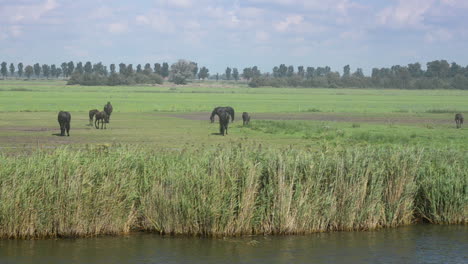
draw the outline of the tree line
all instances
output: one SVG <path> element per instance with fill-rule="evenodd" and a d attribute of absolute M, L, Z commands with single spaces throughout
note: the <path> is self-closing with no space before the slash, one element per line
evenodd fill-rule
<path fill-rule="evenodd" d="M 293 65 L 288 66 L 282 64 L 273 68 L 272 73 L 258 74 L 248 83 L 252 87 L 266 86 L 281 87 L 327 87 L 332 88 L 345 87 L 368 88 L 373 87 L 380 88 L 421 89 L 468 89 L 468 66 L 464 67 L 454 62 L 449 63 L 445 60 L 436 60 L 427 63 L 425 71 L 422 67 L 420 63 L 411 63 L 405 66 L 395 65 L 389 68 L 373 68 L 370 76 L 365 76 L 361 67 L 352 72 L 350 65 L 344 66 L 342 75 L 338 72 L 332 71 L 330 67 L 310 67 L 298 66 L 296 69 Z"/>
<path fill-rule="evenodd" d="M 395 65 L 389 68 L 373 68 L 370 76 L 364 75 L 363 70 L 359 67 L 352 73 L 350 65 L 343 66 L 343 74 L 333 70 L 328 66 L 320 67 L 284 65 L 274 66 L 271 72 L 262 73 L 257 66 L 247 67 L 240 71 L 234 67 L 227 67 L 224 73 L 210 76 L 208 68 L 204 66 L 200 68 L 196 62 L 180 60 L 170 65 L 166 62 L 153 64 L 147 63 L 143 65 L 139 64 L 134 68 L 132 64 L 110 64 L 108 68 L 100 62 L 94 64 L 89 61 L 85 63 L 64 62 L 60 66 L 43 64 L 38 63 L 24 67 L 23 63 L 18 63 L 16 67 L 12 62 L 9 66 L 5 61 L 1 63 L 0 72 L 4 79 L 8 76 L 22 78 L 23 76 L 29 79 L 33 76 L 37 78 L 68 78 L 68 84 L 95 85 L 128 85 L 142 83 L 162 83 L 164 79 L 168 80 L 177 84 L 186 84 L 188 80 L 193 79 L 206 80 L 204 79 L 221 80 L 247 81 L 251 87 L 267 86 L 278 87 L 327 87 L 331 88 L 346 87 L 352 87 L 365 88 L 369 87 L 384 88 L 417 89 L 468 89 L 468 66 L 464 67 L 454 62 L 449 63 L 445 60 L 436 60 L 427 63 L 425 70 L 420 63 L 411 63 L 405 66 Z"/>

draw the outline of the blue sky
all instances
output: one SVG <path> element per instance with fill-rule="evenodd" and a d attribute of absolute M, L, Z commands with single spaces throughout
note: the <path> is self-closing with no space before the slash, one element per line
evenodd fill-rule
<path fill-rule="evenodd" d="M 207 66 L 212 74 L 223 71 L 228 66 L 242 68 L 256 65 L 263 71 L 271 71 L 272 67 L 279 64 L 313 66 L 330 66 L 334 70 L 341 72 L 344 65 L 350 64 L 353 71 L 359 66 L 368 74 L 372 67 L 387 67 L 397 64 L 405 65 L 417 61 L 423 63 L 438 59 L 446 59 L 450 62 L 454 61 L 464 66 L 468 65 L 468 20 L 463 17 L 468 11 L 468 0 L 253 0 L 237 1 L 203 0 L 145 0 L 137 1 L 103 0 L 0 0 L 0 61 L 14 62 L 59 64 L 64 61 L 82 61 L 141 64 L 167 61 L 171 63 L 181 58 L 196 61 L 201 66 Z"/>

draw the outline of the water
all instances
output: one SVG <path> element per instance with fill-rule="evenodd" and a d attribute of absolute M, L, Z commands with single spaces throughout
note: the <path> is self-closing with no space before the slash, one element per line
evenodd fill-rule
<path fill-rule="evenodd" d="M 0 264 L 13 263 L 128 263 L 294 263 L 457 263 L 468 263 L 468 226 L 464 225 L 450 226 L 418 225 L 414 226 L 366 232 L 345 232 L 323 233 L 301 236 L 260 236 L 241 238 L 212 239 L 184 237 L 163 237 L 153 234 L 134 234 L 127 236 L 74 239 L 40 240 L 0 240 Z"/>

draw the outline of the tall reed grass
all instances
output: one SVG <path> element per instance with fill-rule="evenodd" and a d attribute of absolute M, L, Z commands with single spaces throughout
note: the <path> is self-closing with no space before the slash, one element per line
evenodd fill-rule
<path fill-rule="evenodd" d="M 467 223 L 468 154 L 460 151 L 426 149 L 403 147 L 324 148 L 319 150 L 271 149 L 237 144 L 209 149 L 187 149 L 175 151 L 129 147 L 93 148 L 84 150 L 58 149 L 51 152 L 40 151 L 24 156 L 0 156 L 0 238 L 17 238 L 70 237 L 125 233 L 135 230 L 158 232 L 164 234 L 181 234 L 215 236 L 230 236 L 254 234 L 293 234 L 339 230 L 362 230 L 411 224 L 422 220 L 434 223 Z"/>

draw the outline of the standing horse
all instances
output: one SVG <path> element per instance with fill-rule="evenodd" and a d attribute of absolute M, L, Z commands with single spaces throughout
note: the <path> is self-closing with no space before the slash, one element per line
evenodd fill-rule
<path fill-rule="evenodd" d="M 108 116 L 107 123 L 109 123 L 109 121 L 111 114 L 113 110 L 113 108 L 110 102 L 107 102 L 106 106 L 105 104 L 103 111 L 104 109 L 104 111 Z"/>
<path fill-rule="evenodd" d="M 69 134 L 71 118 L 71 114 L 69 112 L 61 111 L 58 114 L 58 121 L 60 126 L 61 134 L 59 135 L 63 136 L 65 135 L 65 131 L 67 132 L 67 136 L 71 136 Z"/>
<path fill-rule="evenodd" d="M 227 136 L 228 132 L 228 128 L 230 113 L 227 111 L 223 111 L 218 115 L 219 119 L 220 129 L 220 134 L 224 136 L 226 134 Z"/>
<path fill-rule="evenodd" d="M 94 110 L 90 110 L 89 113 L 89 122 L 92 127 L 93 120 L 93 117 L 96 116 L 94 115 L 100 111 L 96 109 L 92 109 Z"/>
<path fill-rule="evenodd" d="M 250 120 L 250 116 L 247 112 L 243 112 L 242 117 L 243 121 L 243 125 L 245 126 L 249 124 Z"/>
<path fill-rule="evenodd" d="M 215 115 L 218 115 L 219 119 L 221 113 L 226 112 L 231 116 L 232 120 L 232 122 L 234 121 L 234 117 L 235 113 L 234 109 L 232 107 L 226 106 L 228 107 L 218 107 L 214 108 L 210 117 L 211 123 L 214 123 L 214 119 Z"/>
<path fill-rule="evenodd" d="M 101 129 L 106 129 L 106 123 L 109 123 L 109 117 L 106 112 L 102 111 L 95 114 L 95 125 L 96 129 L 99 129 L 99 122 L 101 122 Z"/>
<path fill-rule="evenodd" d="M 455 116 L 456 127 L 459 128 L 461 128 L 461 126 L 463 123 L 464 119 L 462 114 L 461 113 L 457 113 Z"/>

